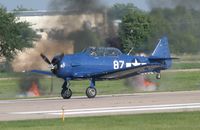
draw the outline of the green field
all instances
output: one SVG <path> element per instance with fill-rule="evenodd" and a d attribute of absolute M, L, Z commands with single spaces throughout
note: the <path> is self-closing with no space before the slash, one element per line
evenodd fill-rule
<path fill-rule="evenodd" d="M 14 121 L 4 122 L 0 122 L 0 129 L 3 130 L 65 130 L 99 130 L 103 129 L 106 130 L 199 130 L 200 128 L 200 112 L 180 112 L 178 113 L 167 113 L 145 114 L 131 115 L 111 116 L 89 117 L 66 118 L 64 122 L 61 121 L 61 119 L 38 120 Z"/>
<path fill-rule="evenodd" d="M 186 61 L 184 62 L 175 62 L 172 67 L 172 69 L 200 69 L 200 62 L 196 62 Z"/>
<path fill-rule="evenodd" d="M 173 61 L 172 68 L 170 69 L 200 69 L 200 55 L 188 55 L 190 54 L 184 55 L 185 54 L 178 56 L 173 56 L 171 57 L 176 57 L 180 59 L 174 60 Z"/>
<path fill-rule="evenodd" d="M 162 77 L 161 80 L 159 80 L 155 79 L 155 75 L 150 75 L 147 77 L 157 84 L 157 86 L 158 86 L 156 91 L 185 91 L 196 90 L 200 90 L 200 71 L 191 72 L 189 71 L 187 72 L 168 72 L 162 73 Z M 134 87 L 126 86 L 125 84 L 126 80 L 117 80 L 113 81 L 97 81 L 96 86 L 98 91 L 98 95 L 111 94 L 131 93 L 135 93 L 136 91 L 132 88 Z M 5 80 L 0 80 L 0 99 L 7 99 L 19 97 L 20 91 L 20 83 L 19 85 L 20 80 L 18 79 L 3 79 Z M 53 80 L 53 91 L 50 95 L 51 83 L 51 78 L 48 78 L 40 77 L 40 90 L 41 96 L 45 97 L 46 96 L 60 96 L 61 87 L 63 82 L 61 79 L 55 78 Z M 73 95 L 85 95 L 85 90 L 89 85 L 89 81 L 87 80 L 83 80 L 85 81 L 72 81 L 71 84 L 71 88 L 73 91 Z"/>

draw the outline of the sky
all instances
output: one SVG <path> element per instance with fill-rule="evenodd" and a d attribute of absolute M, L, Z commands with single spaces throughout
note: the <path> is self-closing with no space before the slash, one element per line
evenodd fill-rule
<path fill-rule="evenodd" d="M 0 0 L 0 4 L 7 8 L 8 11 L 9 9 L 9 11 L 14 9 L 18 6 L 21 5 L 26 8 L 31 9 L 29 8 L 36 10 L 47 10 L 48 8 L 48 3 L 52 0 Z M 145 1 L 146 0 L 103 0 L 103 2 L 107 2 L 106 5 L 110 5 L 111 6 L 115 3 L 134 3 L 134 5 L 141 9 L 146 10 L 148 10 L 148 7 Z"/>

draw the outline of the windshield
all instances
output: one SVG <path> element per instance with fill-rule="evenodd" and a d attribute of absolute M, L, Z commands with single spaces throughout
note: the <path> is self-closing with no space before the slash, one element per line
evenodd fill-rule
<path fill-rule="evenodd" d="M 100 47 L 99 48 L 95 47 L 90 47 L 88 48 L 84 50 L 83 49 L 83 53 L 85 53 L 91 56 L 118 56 L 122 54 L 120 50 L 116 48 L 112 48 L 110 47 L 106 48 Z"/>

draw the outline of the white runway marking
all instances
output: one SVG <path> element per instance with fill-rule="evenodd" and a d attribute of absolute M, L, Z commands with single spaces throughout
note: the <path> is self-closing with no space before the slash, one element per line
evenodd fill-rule
<path fill-rule="evenodd" d="M 65 115 L 76 115 L 91 114 L 108 113 L 116 113 L 133 112 L 150 112 L 170 110 L 182 110 L 182 111 L 191 109 L 195 109 L 200 108 L 200 103 L 190 103 L 186 104 L 175 104 L 157 105 L 153 105 L 141 106 L 137 106 L 119 107 L 109 107 L 99 108 L 81 109 L 77 109 L 65 110 Z M 51 111 L 38 111 L 20 112 L 12 112 L 8 114 L 12 114 L 23 115 L 38 114 L 57 115 L 61 115 L 62 113 L 62 111 L 60 110 L 53 110 Z"/>

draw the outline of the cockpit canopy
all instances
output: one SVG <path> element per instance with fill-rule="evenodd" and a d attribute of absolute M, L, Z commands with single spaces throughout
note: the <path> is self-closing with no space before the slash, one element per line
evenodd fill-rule
<path fill-rule="evenodd" d="M 110 47 L 91 47 L 84 49 L 82 52 L 87 54 L 91 56 L 118 56 L 122 54 L 122 53 L 119 49 Z"/>

